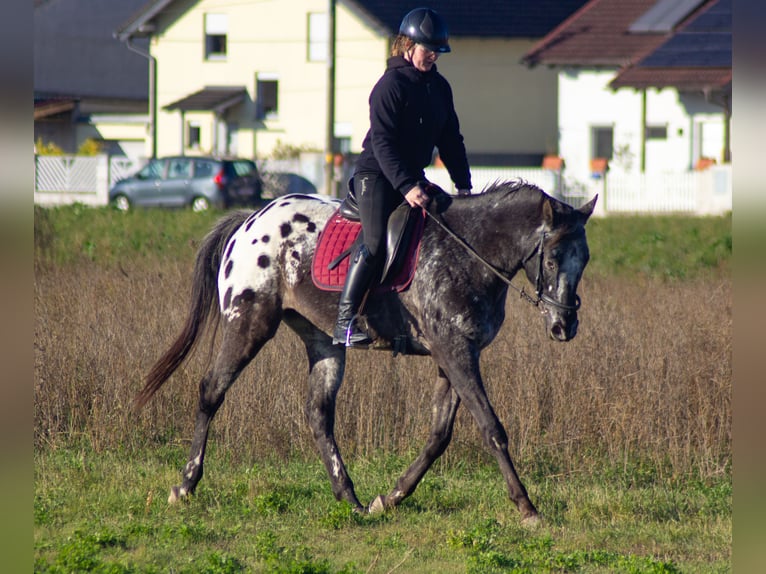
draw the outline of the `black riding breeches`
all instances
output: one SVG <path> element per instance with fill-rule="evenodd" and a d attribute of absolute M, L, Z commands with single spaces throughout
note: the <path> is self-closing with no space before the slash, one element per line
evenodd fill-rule
<path fill-rule="evenodd" d="M 404 200 L 403 196 L 393 188 L 383 174 L 367 172 L 354 174 L 354 185 L 361 223 L 363 243 L 372 257 L 377 261 L 385 261 L 387 221 L 390 215 Z"/>

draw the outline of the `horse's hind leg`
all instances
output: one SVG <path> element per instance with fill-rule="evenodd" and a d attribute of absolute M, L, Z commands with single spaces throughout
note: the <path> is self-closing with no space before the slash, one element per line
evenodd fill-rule
<path fill-rule="evenodd" d="M 213 366 L 202 379 L 199 386 L 199 400 L 193 437 L 188 461 L 182 472 L 182 484 L 171 488 L 168 502 L 173 503 L 189 494 L 193 493 L 203 474 L 204 460 L 209 428 L 211 422 L 223 402 L 227 391 L 242 371 L 269 339 L 275 334 L 280 320 L 261 317 L 255 322 L 249 322 L 247 314 L 225 325 L 221 346 Z"/>
<path fill-rule="evenodd" d="M 426 445 L 417 458 L 399 478 L 395 487 L 388 495 L 380 495 L 373 500 L 369 508 L 369 512 L 377 512 L 396 506 L 413 492 L 425 474 L 436 460 L 443 454 L 451 440 L 455 418 L 460 401 L 443 371 L 439 369 L 438 375 L 432 399 L 432 412 L 431 429 Z"/>
<path fill-rule="evenodd" d="M 353 483 L 347 471 L 334 436 L 336 397 L 344 376 L 346 347 L 339 345 L 332 345 L 332 339 L 300 316 L 293 314 L 287 314 L 284 321 L 300 336 L 306 347 L 309 365 L 309 376 L 308 395 L 305 407 L 305 414 L 321 457 L 330 479 L 333 493 L 337 500 L 345 500 L 357 511 L 364 510 L 356 495 Z"/>

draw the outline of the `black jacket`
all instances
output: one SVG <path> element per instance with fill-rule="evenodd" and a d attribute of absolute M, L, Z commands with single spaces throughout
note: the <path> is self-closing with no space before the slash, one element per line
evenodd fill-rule
<path fill-rule="evenodd" d="M 424 170 L 432 161 L 434 147 L 438 148 L 439 154 L 457 188 L 471 188 L 470 170 L 449 83 L 434 67 L 428 72 L 421 72 L 401 56 L 388 58 L 386 71 L 373 88 L 369 99 L 370 111 L 370 128 L 363 142 L 363 148 L 357 163 L 356 172 L 381 172 L 397 191 L 404 195 L 414 186 L 425 178 Z"/>

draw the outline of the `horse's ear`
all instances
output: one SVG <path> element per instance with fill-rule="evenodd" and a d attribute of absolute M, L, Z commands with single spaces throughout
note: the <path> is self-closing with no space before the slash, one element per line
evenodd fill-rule
<path fill-rule="evenodd" d="M 593 212 L 598 198 L 598 194 L 596 194 L 593 199 L 586 204 L 580 207 L 578 211 L 584 216 L 583 223 L 591 216 Z"/>
<path fill-rule="evenodd" d="M 545 197 L 543 201 L 542 210 L 542 217 L 545 228 L 550 229 L 553 227 L 554 221 L 554 212 L 552 204 L 549 198 Z"/>

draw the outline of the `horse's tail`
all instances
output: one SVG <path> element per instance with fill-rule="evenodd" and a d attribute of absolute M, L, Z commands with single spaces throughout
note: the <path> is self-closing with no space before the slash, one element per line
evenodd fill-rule
<path fill-rule="evenodd" d="M 234 211 L 221 218 L 204 239 L 197 254 L 193 276 L 191 299 L 188 316 L 180 333 L 173 344 L 154 365 L 146 378 L 145 387 L 134 397 L 134 406 L 138 409 L 144 406 L 155 393 L 179 367 L 193 350 L 210 321 L 219 317 L 217 276 L 226 244 L 235 231 L 243 224 L 251 212 Z"/>

